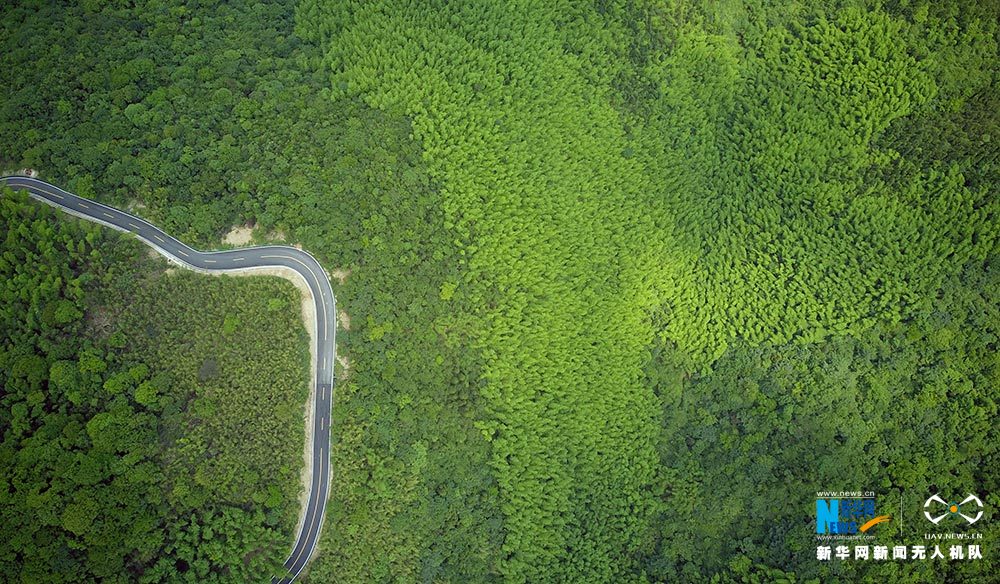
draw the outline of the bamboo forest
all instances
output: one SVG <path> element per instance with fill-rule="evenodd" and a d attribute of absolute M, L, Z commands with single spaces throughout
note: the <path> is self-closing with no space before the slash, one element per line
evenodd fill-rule
<path fill-rule="evenodd" d="M 200 251 L 273 243 L 309 251 L 325 269 L 336 298 L 336 368 L 329 428 L 329 485 L 315 549 L 295 581 L 305 583 L 1000 583 L 1000 3 L 986 0 L 80 0 L 25 0 L 0 6 L 0 176 L 31 174 L 80 196 L 139 216 Z M 0 188 L 0 579 L 13 583 L 277 583 L 303 520 L 311 473 L 311 323 L 295 285 L 274 275 L 212 276 L 180 269 L 136 238 L 44 205 L 11 185 Z"/>

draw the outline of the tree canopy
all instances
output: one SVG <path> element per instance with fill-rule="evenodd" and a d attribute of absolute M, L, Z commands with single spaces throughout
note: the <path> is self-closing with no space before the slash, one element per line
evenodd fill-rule
<path fill-rule="evenodd" d="M 0 167 L 32 167 L 80 194 L 131 207 L 189 242 L 213 246 L 233 224 L 252 224 L 255 238 L 301 243 L 329 267 L 340 309 L 331 498 L 319 552 L 304 581 L 577 582 L 953 581 L 989 578 L 996 561 L 915 564 L 818 562 L 810 546 L 808 497 L 825 488 L 872 488 L 888 498 L 935 488 L 996 492 L 998 170 L 998 5 L 989 2 L 904 0 L 671 0 L 517 1 L 311 0 L 229 4 L 153 1 L 19 4 L 0 10 L 0 79 L 8 90 L 0 106 Z M 141 505 L 171 509 L 160 535 L 132 550 L 108 547 L 104 500 L 41 489 L 9 491 L 69 543 L 34 564 L 11 551 L 51 537 L 18 531 L 0 557 L 28 580 L 87 554 L 94 575 L 129 566 L 121 579 L 164 578 L 172 571 L 226 579 L 216 540 L 278 542 L 291 527 L 299 433 L 253 419 L 254 438 L 242 437 L 238 408 L 290 422 L 301 402 L 302 338 L 287 325 L 296 299 L 275 283 L 204 283 L 191 276 L 151 277 L 134 266 L 134 247 L 6 196 L 2 326 L 6 468 L 81 448 L 98 460 L 71 467 L 78 482 L 142 492 L 121 517 L 143 517 Z M 236 396 L 230 378 L 260 378 L 265 370 L 244 358 L 269 330 L 281 340 L 279 386 Z M 213 308 L 198 320 L 162 298 L 184 293 Z M 240 570 L 266 572 L 271 552 L 262 551 Z M 41 424 L 52 404 L 82 412 Z M 239 448 L 254 452 L 252 465 L 240 464 Z M 278 328 L 257 330 L 270 314 Z M 985 550 L 997 534 L 984 526 Z"/>

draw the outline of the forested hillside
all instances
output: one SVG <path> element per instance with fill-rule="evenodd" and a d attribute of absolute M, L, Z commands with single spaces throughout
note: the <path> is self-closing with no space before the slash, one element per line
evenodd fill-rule
<path fill-rule="evenodd" d="M 5 189 L 0 204 L 2 297 L 0 351 L 2 445 L 0 449 L 0 539 L 0 572 L 19 582 L 246 582 L 280 570 L 299 511 L 299 470 L 302 464 L 302 420 L 308 380 L 307 340 L 296 309 L 300 293 L 280 279 L 215 278 L 163 272 L 165 262 L 147 260 L 145 246 L 101 228 L 58 216 L 56 212 Z"/>
<path fill-rule="evenodd" d="M 191 243 L 214 243 L 234 223 L 255 222 L 259 236 L 278 229 L 336 270 L 341 346 L 333 425 L 333 484 L 321 548 L 306 582 L 547 582 L 988 581 L 995 570 L 1000 361 L 996 358 L 1000 158 L 999 5 L 990 2 L 693 0 L 514 1 L 310 0 L 215 5 L 163 0 L 132 5 L 29 3 L 0 12 L 0 79 L 8 89 L 0 103 L 0 164 L 32 167 L 82 194 L 132 206 Z M 933 489 L 986 495 L 982 562 L 817 562 L 810 518 L 815 490 L 872 489 L 889 499 Z M 200 406 L 220 415 L 219 426 L 190 429 L 167 469 L 185 468 L 216 496 L 246 496 L 255 479 L 225 458 L 197 459 L 217 446 L 204 440 L 235 416 L 210 400 Z M 152 334 L 134 337 L 130 352 L 149 364 L 169 361 Z M 48 309 L 57 321 L 88 309 L 61 304 Z M 175 501 L 194 505 L 182 482 Z M 907 522 L 904 537 L 920 537 L 919 526 Z"/>
<path fill-rule="evenodd" d="M 982 565 L 869 566 L 845 563 L 830 574 L 821 573 L 814 557 L 813 530 L 802 528 L 817 491 L 831 485 L 869 484 L 891 502 L 923 492 L 983 492 L 996 501 L 997 429 L 997 395 L 1000 367 L 994 347 L 1000 327 L 1000 272 L 996 264 L 972 264 L 943 281 L 941 293 L 903 323 L 879 325 L 857 335 L 831 337 L 818 343 L 755 346 L 736 344 L 715 364 L 711 376 L 683 378 L 668 350 L 656 351 L 649 369 L 650 382 L 661 398 L 664 418 L 660 451 L 672 502 L 657 520 L 659 553 L 650 559 L 649 574 L 662 581 L 693 581 L 731 566 L 735 576 L 768 574 L 768 568 L 783 568 L 802 577 L 841 578 L 845 581 L 885 582 L 988 581 Z M 903 524 L 907 541 L 917 541 L 927 528 L 918 512 L 910 512 Z M 1000 544 L 1000 532 L 994 522 L 981 528 L 984 550 Z M 876 545 L 899 545 L 899 525 L 877 534 Z"/>
<path fill-rule="evenodd" d="M 332 181 L 320 181 L 330 129 L 339 115 L 326 94 L 322 74 L 307 65 L 319 52 L 304 49 L 290 32 L 293 3 L 198 3 L 149 1 L 129 5 L 110 2 L 46 2 L 4 3 L 0 32 L 5 47 L 0 57 L 0 79 L 5 84 L 0 137 L 0 162 L 43 169 L 47 178 L 82 196 L 95 196 L 121 204 L 140 203 L 148 208 L 147 215 L 168 232 L 192 242 L 216 242 L 225 229 L 242 218 L 272 225 L 281 210 L 301 209 L 305 197 L 326 191 Z"/>
<path fill-rule="evenodd" d="M 410 118 L 431 176 L 440 183 L 440 205 L 464 270 L 454 292 L 470 301 L 487 415 L 478 425 L 491 445 L 505 523 L 500 569 L 507 581 L 619 581 L 630 578 L 698 579 L 721 570 L 745 570 L 733 557 L 813 575 L 819 569 L 779 540 L 782 555 L 739 534 L 784 517 L 780 511 L 748 512 L 752 502 L 720 497 L 729 480 L 770 502 L 789 498 L 787 481 L 757 482 L 753 472 L 782 476 L 770 459 L 782 456 L 783 439 L 738 454 L 737 462 L 763 464 L 763 468 L 712 466 L 706 460 L 739 444 L 719 440 L 723 422 L 698 406 L 717 385 L 772 435 L 790 419 L 774 419 L 766 404 L 758 414 L 746 387 L 752 371 L 710 373 L 733 341 L 736 354 L 764 344 L 842 343 L 908 322 L 932 323 L 923 316 L 939 290 L 966 285 L 953 279 L 968 263 L 972 279 L 995 249 L 998 205 L 994 181 L 968 181 L 964 173 L 994 174 L 998 160 L 987 130 L 949 114 L 987 102 L 993 89 L 997 49 L 995 12 L 979 7 L 841 7 L 789 10 L 782 6 L 621 3 L 616 5 L 383 2 L 332 3 L 315 0 L 300 5 L 299 30 L 326 47 L 335 99 L 361 98 L 372 107 Z M 684 383 L 679 391 L 694 404 L 693 417 L 716 428 L 701 448 L 686 455 L 697 432 L 663 393 L 661 415 L 653 407 L 658 389 L 642 383 L 644 349 L 656 338 L 657 357 L 709 381 Z M 834 454 L 839 464 L 857 464 L 851 453 L 868 439 L 883 446 L 873 470 L 885 466 L 918 431 L 904 413 L 880 421 L 902 434 L 850 440 Z M 946 115 L 950 131 L 970 153 L 939 159 L 902 139 L 916 123 L 931 124 Z M 975 399 L 984 401 L 980 428 L 987 433 L 996 395 L 986 353 L 969 347 Z M 924 487 L 935 480 L 930 467 L 877 480 L 881 487 Z M 802 391 L 827 405 L 842 379 L 831 376 Z M 703 505 L 751 516 L 750 524 L 707 520 Z M 906 385 L 890 384 L 891 400 L 902 399 L 910 383 L 928 393 L 931 383 L 910 370 Z M 989 438 L 972 449 L 975 465 L 996 448 Z M 844 480 L 809 467 L 799 481 Z M 661 426 L 659 467 L 652 450 L 655 426 Z M 940 472 L 971 464 L 949 456 Z M 690 456 L 718 475 L 689 468 Z M 822 409 L 798 413 L 807 420 L 822 419 Z M 957 430 L 935 425 L 940 439 Z M 988 477 L 967 477 L 968 488 Z"/>

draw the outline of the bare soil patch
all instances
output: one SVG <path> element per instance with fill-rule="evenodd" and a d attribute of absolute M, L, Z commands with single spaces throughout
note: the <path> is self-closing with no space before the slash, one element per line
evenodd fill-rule
<path fill-rule="evenodd" d="M 337 355 L 336 360 L 340 364 L 342 368 L 338 377 L 338 382 L 343 382 L 348 380 L 350 372 L 351 365 L 349 360 L 347 356 L 341 355 Z"/>
<path fill-rule="evenodd" d="M 347 279 L 351 273 L 351 269 L 334 269 L 327 274 L 332 278 L 335 278 L 341 285 L 345 284 Z"/>
<path fill-rule="evenodd" d="M 250 243 L 253 235 L 253 226 L 247 225 L 235 226 L 227 233 L 223 239 L 223 243 L 238 246 L 244 246 Z"/>

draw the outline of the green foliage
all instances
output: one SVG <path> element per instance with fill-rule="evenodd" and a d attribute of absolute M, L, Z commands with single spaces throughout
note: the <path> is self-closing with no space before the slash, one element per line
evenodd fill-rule
<path fill-rule="evenodd" d="M 816 490 L 864 488 L 878 492 L 880 506 L 895 517 L 890 529 L 878 531 L 876 543 L 898 546 L 901 525 L 906 543 L 919 541 L 927 527 L 920 518 L 924 498 L 935 491 L 993 493 L 998 487 L 994 464 L 1000 454 L 1000 437 L 994 421 L 1000 409 L 1000 363 L 993 348 L 1000 330 L 1000 272 L 995 256 L 987 263 L 974 263 L 944 280 L 939 296 L 925 300 L 913 317 L 897 324 L 886 323 L 856 336 L 844 336 L 809 345 L 760 346 L 735 345 L 717 362 L 710 376 L 685 379 L 668 365 L 671 349 L 664 346 L 650 367 L 652 383 L 660 395 L 664 417 L 660 448 L 670 500 L 659 519 L 659 552 L 649 563 L 650 576 L 661 581 L 702 581 L 705 574 L 729 570 L 728 560 L 743 554 L 760 566 L 780 566 L 803 577 L 856 582 L 907 581 L 963 581 L 991 571 L 995 559 L 976 564 L 926 562 L 919 565 L 847 562 L 828 564 L 815 562 L 813 532 L 800 526 L 809 515 Z M 1000 535 L 994 521 L 981 526 L 983 549 L 993 549 Z M 902 525 L 895 515 L 901 492 L 906 500 Z"/>
<path fill-rule="evenodd" d="M 323 211 L 294 231 L 312 249 L 323 250 L 350 269 L 343 285 L 334 282 L 339 309 L 350 317 L 340 319 L 338 358 L 347 367 L 339 367 L 333 419 L 332 482 L 326 524 L 320 550 L 305 579 L 310 582 L 432 581 L 455 582 L 498 582 L 500 549 L 503 538 L 498 489 L 489 467 L 489 446 L 475 426 L 483 407 L 476 394 L 480 364 L 473 349 L 467 302 L 457 286 L 447 302 L 440 293 L 460 277 L 456 259 L 437 201 L 437 188 L 428 176 L 406 122 L 348 101 L 339 106 L 349 121 L 336 134 L 338 163 L 329 170 L 331 183 L 343 189 L 340 197 L 318 197 L 314 204 Z"/>
<path fill-rule="evenodd" d="M 190 5 L 182 0 L 142 1 L 131 3 L 5 3 L 0 10 L 0 80 L 6 88 L 0 114 L 0 150 L 4 166 L 40 168 L 50 180 L 84 196 L 94 196 L 123 205 L 143 204 L 143 213 L 173 235 L 192 242 L 215 242 L 232 225 L 256 221 L 261 228 L 273 228 L 287 208 L 299 209 L 301 195 L 322 192 L 321 183 L 314 179 L 325 158 L 324 120 L 338 115 L 325 93 L 326 78 L 309 67 L 320 55 L 291 34 L 294 1 Z"/>
<path fill-rule="evenodd" d="M 290 284 L 273 279 L 226 279 L 161 274 L 140 245 L 83 222 L 59 220 L 53 211 L 5 189 L 0 200 L 0 232 L 5 234 L 1 248 L 0 331 L 0 525 L 0 570 L 10 582 L 88 582 L 92 581 L 201 582 L 251 581 L 280 569 L 298 513 L 299 468 L 302 463 L 302 407 L 306 400 L 307 344 L 297 311 L 268 312 L 264 300 L 278 298 L 288 306 L 298 304 L 298 293 Z M 196 384 L 199 353 L 225 346 L 219 357 L 227 377 Z M 251 328 L 253 335 L 235 333 L 223 339 L 222 323 L 230 313 Z M 45 319 L 46 308 L 63 306 L 66 318 Z M 111 343 L 116 335 L 127 342 Z"/>
<path fill-rule="evenodd" d="M 183 271 L 156 278 L 139 287 L 115 291 L 129 302 L 117 318 L 129 344 L 131 357 L 145 363 L 170 364 L 155 371 L 169 376 L 169 382 L 151 380 L 133 388 L 135 399 L 157 404 L 160 410 L 161 438 L 164 442 L 163 460 L 174 485 L 166 498 L 175 509 L 197 509 L 202 501 L 224 501 L 239 505 L 261 504 L 272 487 L 281 492 L 281 508 L 267 511 L 268 527 L 282 529 L 286 536 L 292 532 L 298 512 L 299 473 L 303 440 L 302 409 L 307 399 L 308 344 L 297 310 L 269 311 L 265 299 L 278 297 L 288 306 L 299 306 L 299 292 L 290 284 L 274 278 L 208 278 Z M 240 329 L 227 330 L 227 322 L 242 322 Z"/>
<path fill-rule="evenodd" d="M 343 97 L 361 96 L 371 107 L 410 116 L 431 176 L 440 181 L 440 204 L 464 274 L 458 283 L 483 361 L 479 390 L 489 410 L 478 425 L 490 444 L 507 534 L 503 547 L 503 575 L 512 582 L 615 580 L 630 570 L 629 553 L 641 545 L 655 501 L 655 410 L 652 394 L 641 386 L 642 353 L 653 333 L 644 317 L 654 302 L 652 284 L 672 267 L 645 261 L 661 255 L 654 220 L 641 210 L 643 175 L 639 166 L 622 154 L 626 144 L 618 114 L 606 102 L 607 88 L 588 86 L 590 71 L 561 49 L 568 32 L 561 28 L 567 5 L 523 6 L 516 10 L 487 1 L 454 5 L 395 2 L 363 2 L 346 6 L 308 2 L 299 21 L 305 34 L 329 43 L 334 89 Z M 377 328 L 368 340 L 379 344 L 384 332 Z M 516 38 L 497 35 L 503 30 L 518 30 Z"/>
<path fill-rule="evenodd" d="M 381 568 L 382 549 L 394 549 L 393 573 L 476 582 L 495 577 L 502 533 L 495 483 L 486 462 L 489 448 L 474 425 L 479 409 L 471 400 L 476 382 L 474 352 L 468 350 L 469 325 L 441 308 L 438 298 L 446 276 L 454 283 L 460 278 L 427 174 L 405 119 L 372 110 L 358 101 L 330 101 L 318 47 L 301 44 L 291 31 L 292 2 L 211 6 L 172 1 L 92 6 L 4 6 L 0 78 L 10 85 L 0 115 L 2 163 L 40 168 L 45 177 L 79 193 L 127 205 L 142 203 L 138 212 L 186 241 L 213 244 L 228 225 L 256 221 L 259 228 L 279 227 L 332 267 L 351 271 L 351 286 L 337 297 L 355 318 L 356 336 L 343 330 L 361 397 L 352 403 L 349 383 L 337 389 L 338 420 L 334 425 L 334 488 L 322 557 L 313 571 L 366 582 Z M 183 377 L 171 366 L 165 379 L 155 373 L 120 393 L 166 420 L 191 419 L 160 435 L 183 479 L 171 480 L 167 494 L 173 507 L 193 508 L 205 502 L 205 489 L 243 490 L 256 472 L 267 489 L 257 489 L 255 503 L 271 507 L 268 525 L 288 537 L 288 490 L 300 481 L 286 478 L 300 463 L 273 456 L 283 481 L 264 479 L 274 466 L 250 471 L 231 449 L 247 438 L 234 427 L 214 427 L 207 421 L 232 414 L 219 396 L 239 389 L 238 402 L 258 412 L 256 387 L 227 386 L 232 374 L 252 365 L 262 381 L 270 379 L 258 366 L 221 355 L 217 349 L 233 341 L 218 339 L 195 359 L 190 354 L 150 355 L 147 345 L 160 343 L 162 322 L 143 322 L 137 315 L 128 330 L 108 329 L 110 346 L 133 351 L 151 363 L 183 363 Z M 428 444 L 427 460 L 418 477 L 392 462 L 400 450 L 416 443 Z M 270 439 L 290 438 L 272 451 L 293 451 L 300 443 L 301 421 L 260 430 Z M 253 324 L 244 318 L 238 327 L 223 317 L 210 325 L 240 341 Z M 298 300 L 277 292 L 266 304 L 275 316 L 298 306 Z M 123 297 L 143 288 L 141 279 L 122 272 L 115 275 Z M 408 505 L 399 504 L 402 483 L 413 484 Z M 155 565 L 158 575 L 178 570 L 167 559 Z M 358 467 L 356 446 L 360 441 L 371 455 Z M 295 389 L 286 385 L 267 385 L 263 396 Z M 402 378 L 418 380 L 407 384 L 407 400 L 396 395 Z M 381 340 L 361 355 L 369 331 Z M 88 366 L 99 369 L 105 357 L 96 353 Z M 229 306 L 230 298 L 216 290 L 218 306 Z M 181 445 L 192 429 L 203 435 Z M 256 413 L 251 427 L 271 419 Z M 188 565 L 194 556 L 174 557 Z M 198 340 L 212 338 L 196 328 Z M 411 223 L 427 226 L 418 235 Z M 377 325 L 364 331 L 369 316 Z"/>
<path fill-rule="evenodd" d="M 821 482 L 850 481 L 891 493 L 941 486 L 995 491 L 995 298 L 1000 166 L 997 3 L 899 1 L 637 0 L 526 2 L 378 0 L 204 6 L 173 1 L 4 7 L 0 79 L 8 90 L 0 115 L 0 163 L 35 167 L 79 192 L 131 205 L 188 241 L 213 242 L 234 222 L 281 229 L 337 273 L 341 322 L 330 513 L 311 581 L 682 581 L 701 582 L 973 580 L 992 570 L 990 562 L 901 568 L 810 563 L 800 504 Z M 5 386 L 4 431 L 20 440 L 0 452 L 3 463 L 40 452 L 35 435 L 58 436 L 70 448 L 96 450 L 71 471 L 81 485 L 115 485 L 122 470 L 109 461 L 128 460 L 152 503 L 171 508 L 162 530 L 136 520 L 117 530 L 143 532 L 124 572 L 110 549 L 104 506 L 53 489 L 17 492 L 42 524 L 86 546 L 89 575 L 201 581 L 239 563 L 231 541 L 266 542 L 226 576 L 266 573 L 276 535 L 290 531 L 294 457 L 297 417 L 296 338 L 280 323 L 297 298 L 264 282 L 243 292 L 183 275 L 148 280 L 112 259 L 125 252 L 90 229 L 61 240 L 45 212 L 21 204 L 3 238 L 0 329 L 12 335 L 0 356 Z M 280 387 L 226 386 L 229 379 L 266 377 L 239 344 L 272 318 L 283 347 Z M 76 547 L 25 560 L 25 580 L 50 577 L 49 565 L 80 565 Z M 177 318 L 163 298 L 191 294 L 206 302 L 205 319 Z M 38 427 L 51 398 L 88 414 Z M 260 417 L 266 404 L 283 424 L 236 426 L 236 404 Z M 96 289 L 118 290 L 101 310 L 88 304 Z M 122 301 L 135 290 L 157 311 L 147 313 Z M 12 532 L 19 550 L 34 536 Z"/>
<path fill-rule="evenodd" d="M 955 265 L 983 257 L 995 244 L 996 198 L 966 184 L 965 168 L 954 163 L 918 166 L 901 164 L 899 151 L 877 145 L 879 135 L 934 101 L 939 89 L 931 67 L 912 56 L 916 36 L 903 21 L 882 12 L 850 8 L 766 26 L 762 17 L 750 20 L 738 37 L 695 29 L 682 31 L 672 52 L 645 71 L 661 83 L 660 95 L 638 132 L 636 152 L 659 177 L 657 188 L 686 240 L 701 250 L 684 287 L 665 304 L 670 316 L 663 332 L 685 350 L 712 359 L 724 351 L 729 338 L 740 337 L 754 343 L 817 339 L 830 332 L 862 330 L 883 319 L 898 320 L 909 314 L 916 300 L 932 293 Z"/>
<path fill-rule="evenodd" d="M 996 20 L 983 10 L 956 27 L 939 14 L 931 26 L 948 30 L 933 42 L 922 42 L 929 16 L 910 19 L 877 6 L 787 7 L 761 3 L 700 8 L 692 3 L 631 2 L 508 7 L 486 2 L 422 3 L 398 1 L 339 3 L 312 1 L 299 8 L 299 33 L 325 45 L 335 99 L 359 99 L 389 115 L 408 115 L 431 176 L 440 184 L 440 205 L 462 269 L 461 279 L 438 290 L 443 301 L 460 289 L 482 362 L 480 391 L 488 412 L 478 425 L 490 443 L 506 528 L 501 569 L 509 581 L 613 581 L 639 575 L 654 543 L 647 535 L 676 497 L 659 498 L 661 486 L 687 468 L 672 462 L 658 468 L 651 458 L 652 398 L 640 375 L 642 349 L 657 335 L 675 372 L 707 371 L 729 346 L 815 342 L 912 319 L 960 265 L 985 259 L 996 247 L 997 201 L 986 182 L 969 184 L 972 156 L 920 165 L 885 137 L 958 95 L 980 96 L 994 73 Z M 719 549 L 708 563 L 661 574 L 692 579 L 722 568 L 737 550 Z M 958 59 L 975 69 L 969 83 L 982 89 L 959 91 L 939 59 Z M 375 346 L 393 337 L 395 322 L 368 318 L 366 340 Z M 778 578 L 768 565 L 728 567 L 733 578 Z M 690 561 L 695 548 L 682 537 L 662 537 L 672 552 Z M 966 133 L 960 146 L 968 154 L 986 139 Z M 671 528 L 696 534 L 690 519 Z M 376 215 L 370 227 L 386 226 Z"/>

